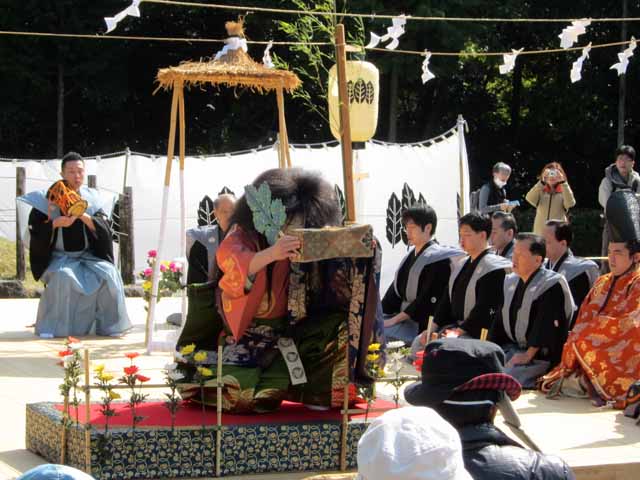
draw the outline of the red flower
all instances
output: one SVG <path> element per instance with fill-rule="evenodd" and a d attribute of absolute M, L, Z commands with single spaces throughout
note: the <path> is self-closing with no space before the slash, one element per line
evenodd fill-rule
<path fill-rule="evenodd" d="M 423 363 L 423 358 L 417 358 L 413 363 L 414 366 L 418 372 L 421 372 L 422 367 Z"/>
<path fill-rule="evenodd" d="M 125 357 L 130 359 L 132 360 L 139 356 L 140 354 L 136 352 L 128 352 L 130 353 L 125 353 Z"/>
<path fill-rule="evenodd" d="M 139 375 L 139 373 L 136 377 L 138 381 L 140 381 L 142 383 L 146 382 L 150 380 L 150 378 L 143 375 Z"/>
<path fill-rule="evenodd" d="M 70 349 L 67 349 L 63 351 L 59 351 L 58 354 L 59 357 L 63 357 L 74 354 L 72 353 L 74 352 Z"/>
<path fill-rule="evenodd" d="M 137 366 L 133 365 L 124 368 L 125 375 L 135 375 L 138 373 L 139 369 Z"/>
<path fill-rule="evenodd" d="M 67 339 L 69 343 L 80 343 L 80 340 L 77 338 L 70 336 Z"/>

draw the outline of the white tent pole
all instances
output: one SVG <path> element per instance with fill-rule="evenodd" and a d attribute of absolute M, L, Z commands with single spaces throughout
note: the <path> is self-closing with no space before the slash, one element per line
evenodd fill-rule
<path fill-rule="evenodd" d="M 464 144 L 465 140 L 464 135 L 464 127 L 465 121 L 461 113 L 457 118 L 457 126 L 459 145 L 459 170 L 460 192 L 459 216 L 463 216 L 466 212 L 465 197 L 465 183 L 464 152 L 465 147 Z"/>
<path fill-rule="evenodd" d="M 168 200 L 170 187 L 171 171 L 175 148 L 175 142 L 176 120 L 178 108 L 178 99 L 182 90 L 182 82 L 173 85 L 173 91 L 172 104 L 170 118 L 170 129 L 168 143 L 168 147 L 162 203 L 158 244 L 156 260 L 153 267 L 151 296 L 149 304 L 146 326 L 145 344 L 148 354 L 152 351 L 154 320 L 157 301 L 159 283 L 160 263 L 162 258 L 167 220 Z"/>
<path fill-rule="evenodd" d="M 179 177 L 180 187 L 180 257 L 186 257 L 186 210 L 185 187 L 185 169 L 186 129 L 184 93 L 179 96 L 179 139 L 180 173 Z M 187 305 L 186 286 L 186 259 L 182 261 L 181 278 L 181 283 L 183 287 L 181 291 L 181 325 L 179 334 L 181 334 L 186 322 Z M 177 343 L 178 337 L 175 338 Z"/>

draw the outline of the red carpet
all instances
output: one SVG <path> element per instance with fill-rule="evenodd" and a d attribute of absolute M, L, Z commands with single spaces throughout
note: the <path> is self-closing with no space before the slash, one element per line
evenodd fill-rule
<path fill-rule="evenodd" d="M 321 412 L 310 410 L 300 403 L 283 402 L 282 407 L 276 413 L 239 415 L 223 414 L 223 425 L 275 424 L 321 422 L 340 422 L 342 418 L 338 409 Z M 163 402 L 146 402 L 137 408 L 136 414 L 145 418 L 136 426 L 149 427 L 169 427 L 171 423 L 171 417 Z M 198 426 L 203 424 L 202 410 L 200 405 L 185 401 L 176 415 L 175 426 Z M 118 414 L 114 417 L 110 417 L 109 426 L 120 427 L 131 426 L 132 419 L 131 410 L 127 404 L 119 403 L 111 406 Z M 93 425 L 104 425 L 105 419 L 100 410 L 100 405 L 96 403 L 91 405 L 90 420 Z M 216 410 L 212 408 L 205 408 L 205 425 L 216 425 Z M 370 409 L 390 409 L 395 408 L 395 404 L 387 401 L 377 400 Z M 85 418 L 85 405 L 79 405 L 79 421 L 84 424 Z M 365 414 L 350 415 L 351 419 L 365 419 Z M 375 418 L 383 412 L 371 412 L 367 418 Z M 71 407 L 71 417 L 75 422 L 75 409 Z M 62 412 L 63 404 L 57 404 L 56 408 Z M 357 408 L 366 408 L 366 404 L 357 404 Z"/>

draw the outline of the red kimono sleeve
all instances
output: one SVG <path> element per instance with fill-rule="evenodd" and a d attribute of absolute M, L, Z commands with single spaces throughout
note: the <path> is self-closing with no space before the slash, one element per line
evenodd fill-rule
<path fill-rule="evenodd" d="M 258 249 L 257 239 L 238 228 L 229 234 L 221 244 L 216 254 L 216 260 L 223 274 L 218 284 L 221 291 L 222 314 L 233 335 L 236 340 L 240 338 L 256 317 L 265 318 L 275 318 L 286 314 L 289 261 L 279 261 L 274 265 L 271 286 L 271 294 L 266 297 L 267 283 L 267 273 L 266 269 L 257 272 L 254 279 L 249 280 L 249 266 Z"/>

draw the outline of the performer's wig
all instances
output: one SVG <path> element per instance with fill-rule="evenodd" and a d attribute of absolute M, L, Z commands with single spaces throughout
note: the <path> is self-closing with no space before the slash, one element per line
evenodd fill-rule
<path fill-rule="evenodd" d="M 297 168 L 288 169 L 272 169 L 264 172 L 256 178 L 252 184 L 257 188 L 265 182 L 269 185 L 273 198 L 281 199 L 286 209 L 287 220 L 298 219 L 305 228 L 321 228 L 327 226 L 337 226 L 341 224 L 341 211 L 333 187 L 317 172 L 313 172 Z M 237 201 L 231 223 L 240 226 L 246 231 L 255 231 L 252 213 L 244 195 Z"/>

